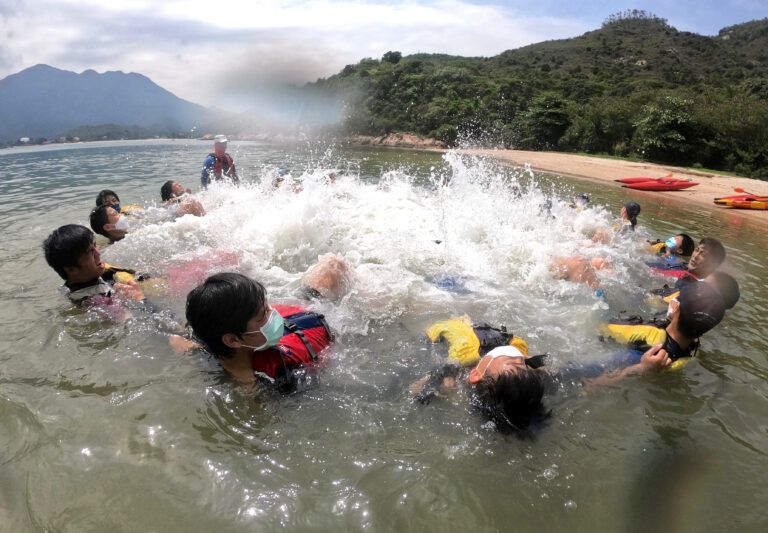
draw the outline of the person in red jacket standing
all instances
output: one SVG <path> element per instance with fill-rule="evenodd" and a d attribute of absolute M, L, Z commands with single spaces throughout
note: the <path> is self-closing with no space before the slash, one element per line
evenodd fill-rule
<path fill-rule="evenodd" d="M 228 179 L 235 183 L 239 183 L 239 178 L 232 157 L 226 152 L 228 140 L 225 135 L 216 135 L 214 139 L 214 152 L 209 154 L 204 161 L 201 173 L 201 188 L 204 189 L 213 181 Z"/>

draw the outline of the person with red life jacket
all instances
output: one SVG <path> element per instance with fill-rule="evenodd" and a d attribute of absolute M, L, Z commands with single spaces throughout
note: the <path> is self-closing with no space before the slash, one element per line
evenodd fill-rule
<path fill-rule="evenodd" d="M 252 385 L 264 380 L 273 384 L 282 392 L 289 392 L 295 389 L 303 371 L 319 362 L 322 353 L 332 342 L 333 336 L 323 316 L 299 306 L 273 304 L 267 297 L 266 290 L 262 284 L 239 273 L 220 273 L 209 277 L 187 295 L 186 318 L 196 340 L 219 361 L 223 369 L 242 384 Z M 340 297 L 339 288 L 348 286 L 349 267 L 339 268 L 342 258 L 334 257 L 323 258 L 305 278 L 305 283 L 318 282 L 316 286 L 309 285 L 319 296 Z M 188 349 L 196 347 L 180 337 L 170 341 L 175 349 Z M 336 277 L 345 279 L 331 280 Z"/>
<path fill-rule="evenodd" d="M 209 154 L 204 161 L 201 173 L 201 188 L 205 189 L 213 181 L 229 179 L 235 183 L 239 183 L 239 178 L 232 157 L 226 152 L 228 140 L 225 135 L 216 135 L 214 138 L 214 152 Z"/>

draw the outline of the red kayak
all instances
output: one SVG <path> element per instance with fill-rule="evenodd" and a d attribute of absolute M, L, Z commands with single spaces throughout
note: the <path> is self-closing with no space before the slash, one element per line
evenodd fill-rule
<path fill-rule="evenodd" d="M 649 181 L 655 181 L 663 178 L 641 177 L 632 177 L 628 178 L 616 179 L 614 181 L 625 184 L 631 184 L 644 182 Z"/>
<path fill-rule="evenodd" d="M 698 182 L 663 179 L 658 179 L 624 185 L 625 187 L 636 190 L 655 191 L 673 191 L 686 189 L 698 185 Z"/>

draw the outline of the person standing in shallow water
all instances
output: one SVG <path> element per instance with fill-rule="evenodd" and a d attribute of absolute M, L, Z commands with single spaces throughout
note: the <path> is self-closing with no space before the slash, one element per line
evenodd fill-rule
<path fill-rule="evenodd" d="M 214 139 L 214 152 L 209 154 L 204 161 L 201 173 L 201 188 L 205 189 L 213 181 L 219 181 L 225 179 L 230 179 L 235 183 L 239 183 L 239 178 L 232 157 L 226 152 L 228 140 L 225 135 L 216 135 Z"/>

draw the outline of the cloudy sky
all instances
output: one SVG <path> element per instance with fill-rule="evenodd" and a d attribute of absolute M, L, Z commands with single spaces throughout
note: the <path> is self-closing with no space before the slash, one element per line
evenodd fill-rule
<path fill-rule="evenodd" d="M 712 35 L 725 26 L 768 16 L 768 0 L 537 0 L 533 1 L 409 0 L 301 0 L 285 1 L 161 0 L 0 0 L 0 78 L 39 63 L 78 72 L 86 69 L 140 72 L 181 97 L 198 103 L 235 109 L 246 107 L 249 92 L 260 87 L 301 83 L 334 73 L 364 57 L 379 57 L 388 50 L 486 56 L 544 40 L 572 37 L 598 27 L 609 14 L 628 8 L 645 9 L 665 18 L 677 29 Z"/>

